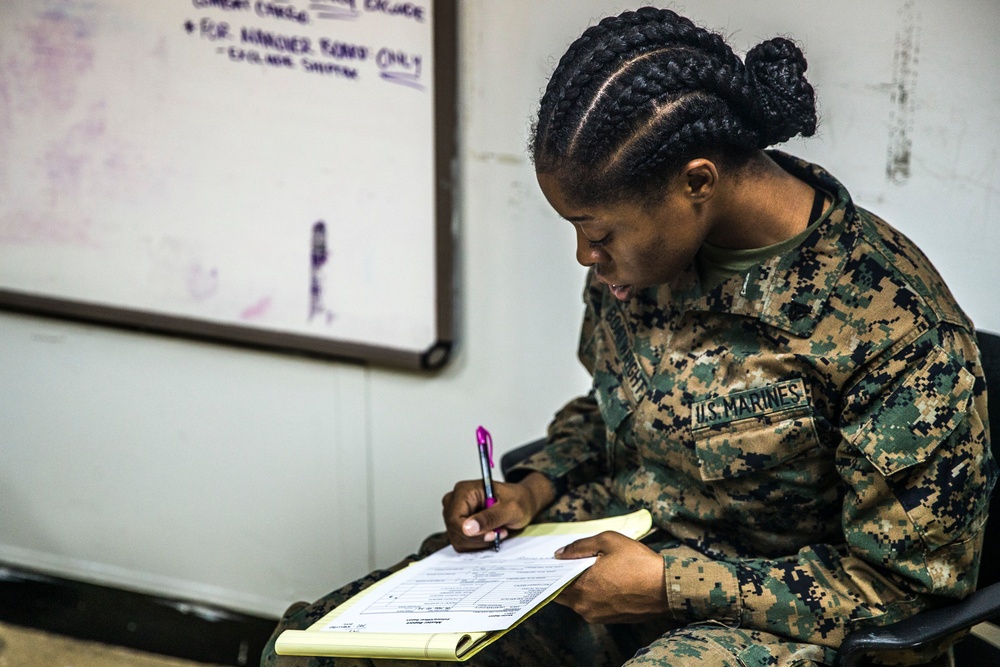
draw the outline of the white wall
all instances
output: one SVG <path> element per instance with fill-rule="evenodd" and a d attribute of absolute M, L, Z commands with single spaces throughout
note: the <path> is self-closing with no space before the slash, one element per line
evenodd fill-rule
<path fill-rule="evenodd" d="M 295 598 L 313 598 L 377 565 L 384 566 L 415 549 L 422 537 L 439 527 L 439 499 L 457 478 L 477 475 L 472 433 L 479 423 L 491 428 L 500 451 L 540 435 L 553 411 L 587 384 L 574 359 L 583 271 L 573 263 L 572 230 L 547 210 L 524 152 L 530 116 L 556 59 L 591 19 L 635 5 L 594 0 L 463 0 L 461 19 L 461 184 L 457 256 L 459 346 L 451 365 L 436 375 L 411 374 L 0 313 L 0 561 L 275 615 Z M 996 293 L 1000 270 L 993 258 L 1000 243 L 1000 49 L 991 29 L 1000 23 L 1000 4 L 992 0 L 804 3 L 792 0 L 743 3 L 704 0 L 685 9 L 695 20 L 725 32 L 740 51 L 774 34 L 790 34 L 804 44 L 821 104 L 820 136 L 787 147 L 830 168 L 860 200 L 920 242 L 979 326 L 1000 332 Z M 892 127 L 903 127 L 912 141 L 910 177 L 900 184 L 887 179 L 885 168 Z M 907 34 L 919 45 L 913 73 L 893 69 Z M 891 90 L 900 80 L 915 97 L 911 108 L 892 105 Z"/>

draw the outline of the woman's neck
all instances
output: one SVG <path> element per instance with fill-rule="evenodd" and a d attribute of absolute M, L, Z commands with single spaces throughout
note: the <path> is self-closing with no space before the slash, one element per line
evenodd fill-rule
<path fill-rule="evenodd" d="M 715 220 L 706 239 L 712 244 L 726 248 L 743 249 L 766 247 L 794 237 L 808 226 L 815 195 L 814 188 L 784 170 L 764 153 L 760 153 L 755 162 L 736 177 L 728 180 L 716 203 Z"/>

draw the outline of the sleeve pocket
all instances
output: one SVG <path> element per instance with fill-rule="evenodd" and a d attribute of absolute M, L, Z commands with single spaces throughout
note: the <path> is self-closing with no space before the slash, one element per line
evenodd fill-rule
<path fill-rule="evenodd" d="M 884 476 L 889 477 L 900 471 L 924 462 L 965 417 L 972 394 L 975 378 L 963 365 L 939 347 L 935 347 L 933 352 L 923 359 L 881 403 L 870 412 L 870 416 L 852 436 L 844 429 L 850 440 Z"/>
<path fill-rule="evenodd" d="M 869 413 L 869 418 L 852 434 L 845 428 L 845 435 L 885 478 L 888 485 L 925 543 L 933 550 L 965 537 L 970 528 L 975 529 L 984 519 L 989 493 L 987 468 L 991 461 L 984 460 L 983 441 L 969 430 L 967 414 L 974 390 L 975 377 L 962 363 L 937 346 Z"/>

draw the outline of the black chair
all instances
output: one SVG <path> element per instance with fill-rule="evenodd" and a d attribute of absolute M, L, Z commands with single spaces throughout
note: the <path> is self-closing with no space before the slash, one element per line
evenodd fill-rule
<path fill-rule="evenodd" d="M 838 651 L 835 667 L 853 667 L 864 664 L 871 655 L 921 647 L 956 633 L 968 630 L 982 622 L 1000 618 L 1000 491 L 991 497 L 989 520 L 986 528 L 978 590 L 961 601 L 927 611 L 891 625 L 858 631 L 847 637 Z M 994 430 L 1000 429 L 1000 335 L 979 331 L 977 335 L 988 389 L 993 391 L 987 404 L 990 424 Z M 988 665 L 1000 665 L 1000 647 L 973 634 L 959 642 L 955 648 L 955 663 L 957 667 L 978 667 Z M 540 449 L 546 442 L 542 439 L 521 446 L 501 456 L 501 470 L 505 478 L 512 467 Z M 992 438 L 991 445 L 995 458 L 1000 459 L 1000 445 L 995 444 L 1000 438 Z"/>

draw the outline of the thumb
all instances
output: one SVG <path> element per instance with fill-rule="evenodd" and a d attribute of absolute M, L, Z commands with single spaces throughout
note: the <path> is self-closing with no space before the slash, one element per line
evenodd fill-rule
<path fill-rule="evenodd" d="M 603 553 L 601 536 L 599 535 L 574 541 L 562 547 L 555 552 L 556 559 L 571 559 L 586 558 L 598 556 Z"/>
<path fill-rule="evenodd" d="M 464 520 L 462 524 L 462 531 L 466 536 L 470 536 L 486 535 L 497 529 L 502 528 L 506 522 L 502 515 L 502 511 L 498 506 L 494 506 L 473 514 Z"/>

